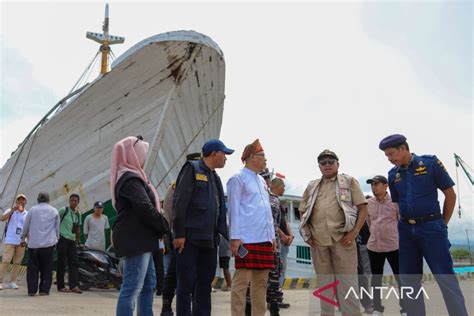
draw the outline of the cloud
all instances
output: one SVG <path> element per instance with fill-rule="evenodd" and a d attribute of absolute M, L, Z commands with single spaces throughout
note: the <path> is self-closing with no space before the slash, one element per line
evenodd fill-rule
<path fill-rule="evenodd" d="M 8 47 L 4 40 L 1 40 L 1 79 L 2 83 L 1 87 L 0 104 L 0 123 L 2 127 L 0 130 L 0 138 L 1 142 L 0 151 L 0 166 L 7 160 L 11 153 L 25 137 L 29 131 L 54 104 L 56 99 L 51 90 L 36 80 L 32 74 L 32 65 L 15 49 Z"/>

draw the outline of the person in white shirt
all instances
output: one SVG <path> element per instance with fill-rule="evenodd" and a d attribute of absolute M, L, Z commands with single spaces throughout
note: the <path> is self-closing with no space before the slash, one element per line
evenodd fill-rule
<path fill-rule="evenodd" d="M 39 296 L 49 295 L 52 283 L 53 261 L 53 254 L 55 246 L 58 243 L 60 219 L 58 210 L 49 204 L 49 194 L 45 192 L 39 192 L 37 200 L 38 204 L 32 207 L 28 212 L 21 235 L 21 241 L 20 245 L 24 247 L 28 245 L 27 286 L 28 296 L 35 296 L 39 289 Z"/>
<path fill-rule="evenodd" d="M 251 315 L 256 316 L 261 316 L 265 314 L 266 300 L 266 288 L 269 271 L 274 268 L 274 259 L 273 255 L 276 250 L 275 233 L 267 186 L 264 180 L 259 174 L 266 166 L 266 160 L 264 151 L 258 139 L 245 148 L 241 160 L 246 166 L 228 180 L 227 184 L 228 204 L 230 223 L 231 251 L 235 259 L 235 271 L 232 282 L 231 299 L 231 316 L 240 316 L 245 314 L 247 284 L 251 281 Z"/>
<path fill-rule="evenodd" d="M 11 273 L 10 282 L 5 288 L 14 289 L 18 289 L 18 286 L 15 281 L 25 252 L 25 248 L 20 246 L 21 240 L 21 235 L 25 219 L 28 213 L 28 212 L 25 208 L 27 201 L 25 194 L 20 194 L 16 197 L 15 204 L 12 208 L 7 210 L 1 215 L 0 220 L 6 222 L 4 238 L 4 247 L 2 261 L 0 269 L 0 290 L 3 290 L 3 278 L 11 261 L 13 262 L 13 267 Z"/>
<path fill-rule="evenodd" d="M 110 228 L 109 223 L 108 217 L 102 214 L 104 206 L 102 201 L 97 201 L 94 205 L 94 212 L 86 217 L 84 221 L 83 232 L 85 236 L 86 240 L 85 245 L 88 248 L 104 251 L 106 250 L 105 230 Z"/>

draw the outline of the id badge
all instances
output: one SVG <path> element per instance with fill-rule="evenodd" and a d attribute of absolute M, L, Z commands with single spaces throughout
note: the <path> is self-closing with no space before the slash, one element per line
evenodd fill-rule
<path fill-rule="evenodd" d="M 16 228 L 16 233 L 17 235 L 21 235 L 21 233 L 22 229 L 19 227 Z"/>

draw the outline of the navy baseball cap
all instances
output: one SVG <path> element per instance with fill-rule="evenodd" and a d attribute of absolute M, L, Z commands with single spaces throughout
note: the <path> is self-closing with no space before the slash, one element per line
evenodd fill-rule
<path fill-rule="evenodd" d="M 100 201 L 96 201 L 94 204 L 94 208 L 104 208 L 103 204 L 104 203 Z"/>
<path fill-rule="evenodd" d="M 378 182 L 385 184 L 389 183 L 388 182 L 387 178 L 381 175 L 377 175 L 372 178 L 367 180 L 366 182 L 367 184 L 371 184 L 375 182 L 377 183 Z"/>
<path fill-rule="evenodd" d="M 211 139 L 204 144 L 202 148 L 202 154 L 205 155 L 209 154 L 214 151 L 221 151 L 228 155 L 232 154 L 235 151 L 232 149 L 230 149 L 225 146 L 223 142 L 217 139 Z"/>
<path fill-rule="evenodd" d="M 396 147 L 402 144 L 407 141 L 406 137 L 400 134 L 392 134 L 394 135 L 390 135 L 381 140 L 379 144 L 379 148 L 380 150 L 384 150 L 391 147 Z"/>

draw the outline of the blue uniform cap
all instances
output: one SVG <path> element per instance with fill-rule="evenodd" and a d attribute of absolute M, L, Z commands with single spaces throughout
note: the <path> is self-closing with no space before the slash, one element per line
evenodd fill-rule
<path fill-rule="evenodd" d="M 391 147 L 397 147 L 397 146 L 402 144 L 406 141 L 406 137 L 400 134 L 395 134 L 388 136 L 381 140 L 379 144 L 379 148 L 380 150 L 384 150 Z"/>
<path fill-rule="evenodd" d="M 202 148 L 202 154 L 205 155 L 209 154 L 214 151 L 221 151 L 228 155 L 232 154 L 235 151 L 232 149 L 230 149 L 225 146 L 223 142 L 217 139 L 211 139 L 204 144 Z"/>

